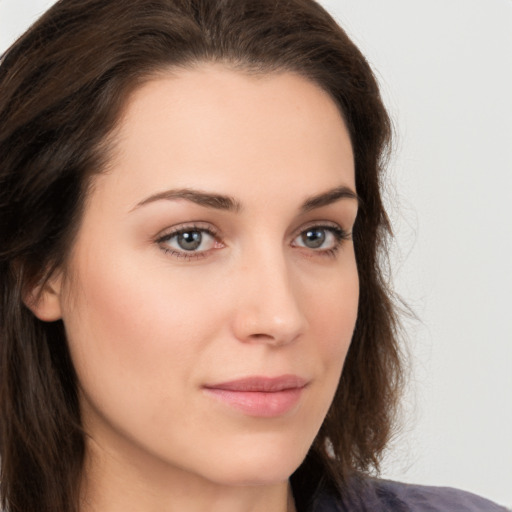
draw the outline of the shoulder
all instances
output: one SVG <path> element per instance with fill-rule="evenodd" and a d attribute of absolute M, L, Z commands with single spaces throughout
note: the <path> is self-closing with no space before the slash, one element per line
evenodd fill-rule
<path fill-rule="evenodd" d="M 311 512 L 453 512 L 508 512 L 505 508 L 474 494 L 453 488 L 416 485 L 376 479 L 369 478 L 356 481 L 356 485 L 350 486 L 345 495 L 336 497 L 331 493 L 321 493 L 316 502 Z"/>
<path fill-rule="evenodd" d="M 382 493 L 392 495 L 397 499 L 406 504 L 411 512 L 442 512 L 446 511 L 473 512 L 505 512 L 506 509 L 491 501 L 469 492 L 447 487 L 439 487 L 407 484 L 388 481 L 377 481 Z"/>

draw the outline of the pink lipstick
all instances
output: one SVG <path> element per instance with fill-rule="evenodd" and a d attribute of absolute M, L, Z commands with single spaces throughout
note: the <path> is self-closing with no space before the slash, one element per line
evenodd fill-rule
<path fill-rule="evenodd" d="M 294 375 L 285 375 L 274 378 L 255 376 L 204 386 L 204 391 L 218 400 L 251 416 L 270 418 L 280 416 L 292 410 L 299 402 L 302 392 L 308 384 L 306 380 Z"/>

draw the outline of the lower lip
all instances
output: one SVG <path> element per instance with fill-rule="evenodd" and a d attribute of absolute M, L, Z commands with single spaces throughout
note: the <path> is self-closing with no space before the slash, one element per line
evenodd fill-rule
<path fill-rule="evenodd" d="M 299 401 L 304 388 L 294 388 L 273 392 L 239 391 L 227 390 L 212 388 L 205 388 L 205 392 L 222 402 L 251 416 L 268 418 L 282 416 L 295 408 Z"/>

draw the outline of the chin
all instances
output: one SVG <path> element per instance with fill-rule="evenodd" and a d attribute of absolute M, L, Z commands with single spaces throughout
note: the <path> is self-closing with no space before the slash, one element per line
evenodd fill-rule
<path fill-rule="evenodd" d="M 300 443 L 285 443 L 286 447 L 272 442 L 265 444 L 255 439 L 250 449 L 240 450 L 225 450 L 221 457 L 211 458 L 207 464 L 209 474 L 207 478 L 218 483 L 235 486 L 250 486 L 269 485 L 287 481 L 303 461 L 309 448 L 309 444 L 300 449 Z"/>

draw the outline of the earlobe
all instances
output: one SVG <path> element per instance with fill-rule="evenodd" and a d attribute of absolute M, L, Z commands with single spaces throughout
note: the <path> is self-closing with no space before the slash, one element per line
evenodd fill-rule
<path fill-rule="evenodd" d="M 36 317 L 42 321 L 49 322 L 60 320 L 62 316 L 61 309 L 61 277 L 60 276 L 51 277 L 42 283 L 35 286 L 26 293 L 24 300 L 25 305 L 29 308 Z"/>

